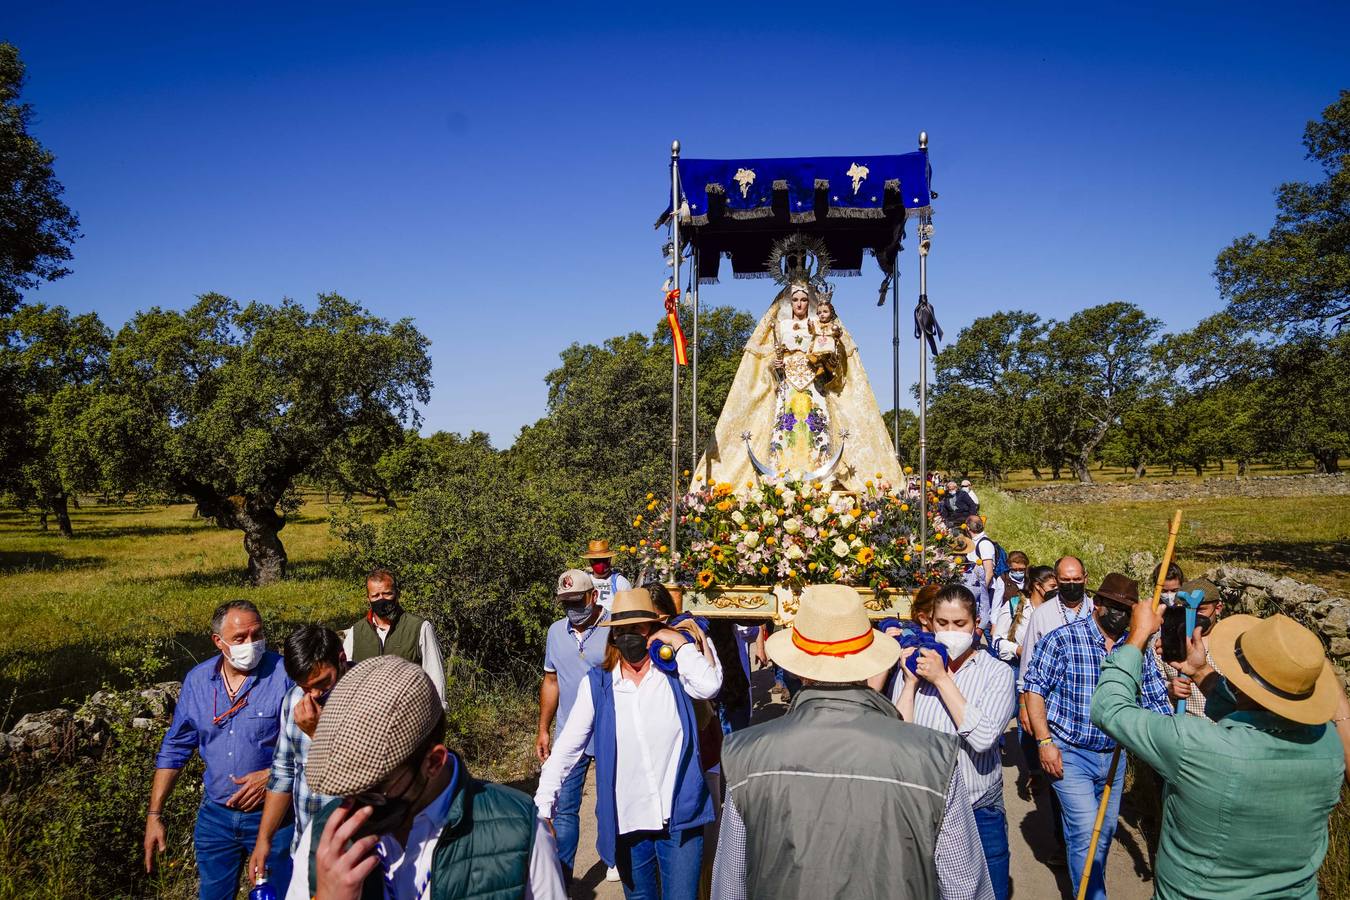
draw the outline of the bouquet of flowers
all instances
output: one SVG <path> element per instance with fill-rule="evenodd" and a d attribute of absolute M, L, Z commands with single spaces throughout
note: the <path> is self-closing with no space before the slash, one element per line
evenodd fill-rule
<path fill-rule="evenodd" d="M 675 512 L 679 552 L 672 555 L 669 545 L 670 505 L 648 493 L 645 510 L 631 522 L 637 537 L 620 549 L 634 557 L 640 568 L 664 581 L 707 590 L 713 586 L 838 583 L 883 590 L 890 588 L 915 588 L 931 581 L 948 581 L 959 563 L 944 546 L 931 546 L 922 565 L 918 508 L 879 477 L 858 493 L 830 491 L 819 482 L 788 480 L 772 483 L 747 483 L 739 493 L 728 483 L 711 484 L 679 498 Z"/>

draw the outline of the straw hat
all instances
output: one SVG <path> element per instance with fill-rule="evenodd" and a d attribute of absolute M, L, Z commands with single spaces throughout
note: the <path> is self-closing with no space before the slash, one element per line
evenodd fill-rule
<path fill-rule="evenodd" d="M 583 559 L 604 559 L 613 558 L 615 554 L 610 548 L 609 540 L 589 540 L 588 545 L 587 552 L 581 555 Z"/>
<path fill-rule="evenodd" d="M 1217 623 L 1208 637 L 1208 646 L 1216 668 L 1238 689 L 1270 712 L 1294 722 L 1311 725 L 1327 723 L 1335 711 L 1341 695 L 1340 684 L 1317 636 L 1310 630 L 1282 613 L 1263 619 L 1249 615 L 1234 615 Z"/>
<path fill-rule="evenodd" d="M 649 592 L 644 587 L 631 590 L 619 591 L 614 595 L 610 610 L 610 614 L 607 620 L 596 623 L 596 627 L 628 625 L 649 622 L 664 623 L 664 617 L 656 610 Z"/>
<path fill-rule="evenodd" d="M 808 585 L 803 591 L 799 607 L 790 629 L 775 632 L 766 642 L 766 651 L 773 661 L 795 675 L 823 682 L 840 683 L 861 681 L 887 670 L 895 664 L 900 654 L 899 644 L 874 628 L 862 604 L 861 596 L 850 586 L 833 584 Z"/>

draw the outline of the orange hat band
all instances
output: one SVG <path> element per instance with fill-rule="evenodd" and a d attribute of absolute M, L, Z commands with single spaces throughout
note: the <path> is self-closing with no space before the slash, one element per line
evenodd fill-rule
<path fill-rule="evenodd" d="M 794 628 L 792 632 L 792 643 L 804 652 L 813 655 L 843 656 L 858 652 L 870 646 L 874 639 L 874 631 L 869 627 L 867 631 L 856 637 L 839 641 L 828 642 L 816 641 L 803 636 L 800 631 Z"/>

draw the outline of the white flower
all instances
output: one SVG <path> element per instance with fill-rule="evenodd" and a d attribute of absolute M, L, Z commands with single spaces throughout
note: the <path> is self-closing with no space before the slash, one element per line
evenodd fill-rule
<path fill-rule="evenodd" d="M 758 545 L 760 537 L 759 533 L 754 531 L 746 531 L 743 535 L 742 539 L 746 546 L 752 549 Z"/>
<path fill-rule="evenodd" d="M 844 513 L 839 520 L 839 527 L 842 529 L 847 529 L 855 522 L 855 518 L 850 513 Z"/>
<path fill-rule="evenodd" d="M 811 512 L 812 520 L 817 524 L 823 524 L 828 516 L 829 512 L 827 508 L 823 506 L 816 506 Z"/>
<path fill-rule="evenodd" d="M 796 534 L 801 530 L 802 524 L 800 518 L 791 517 L 783 521 L 783 530 L 789 534 Z"/>
<path fill-rule="evenodd" d="M 790 490 L 785 490 L 780 499 L 781 499 L 784 509 L 791 509 L 796 500 L 796 493 Z"/>
<path fill-rule="evenodd" d="M 849 545 L 842 539 L 836 539 L 831 548 L 835 555 L 842 558 L 848 556 L 850 551 Z"/>
<path fill-rule="evenodd" d="M 804 554 L 801 548 L 795 544 L 790 544 L 785 553 L 786 558 L 790 560 L 799 560 L 803 558 Z"/>
<path fill-rule="evenodd" d="M 849 544 L 850 547 L 855 550 L 860 549 L 863 545 L 863 541 L 859 538 L 854 538 Z"/>
<path fill-rule="evenodd" d="M 761 521 L 763 525 L 768 526 L 776 525 L 779 521 L 778 516 L 773 511 L 767 510 L 761 514 Z"/>
<path fill-rule="evenodd" d="M 736 510 L 731 513 L 731 517 L 734 522 L 739 525 L 744 525 L 745 521 L 745 517 L 740 510 Z"/>

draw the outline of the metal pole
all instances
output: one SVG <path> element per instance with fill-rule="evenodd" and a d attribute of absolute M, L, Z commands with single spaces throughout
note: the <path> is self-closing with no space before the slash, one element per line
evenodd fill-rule
<path fill-rule="evenodd" d="M 679 412 L 678 406 L 679 364 L 674 348 L 674 335 L 672 334 L 672 410 L 671 433 L 671 504 L 669 520 L 669 547 L 672 582 L 674 578 L 674 561 L 677 550 L 677 524 L 679 487 L 678 474 Z M 680 197 L 678 164 L 680 149 L 680 141 L 674 140 L 671 147 L 672 223 L 673 283 L 677 290 L 681 282 L 681 251 L 679 231 Z"/>
<path fill-rule="evenodd" d="M 699 253 L 696 245 L 692 254 L 691 265 L 693 270 L 691 278 L 692 316 L 692 373 L 691 396 L 691 472 L 696 468 L 699 460 L 698 441 L 698 386 L 699 320 Z"/>
<path fill-rule="evenodd" d="M 921 481 L 920 506 L 921 520 L 921 568 L 925 567 L 928 544 L 926 536 L 927 518 L 926 514 L 927 496 L 926 438 L 927 348 L 926 336 L 919 335 L 920 362 L 919 458 Z M 927 298 L 927 263 L 928 245 L 922 218 L 919 237 L 920 297 Z M 919 148 L 926 153 L 928 138 L 926 131 L 919 134 Z"/>
<path fill-rule="evenodd" d="M 900 326 L 899 283 L 899 251 L 897 250 L 893 266 L 892 281 L 893 330 L 893 449 L 898 464 L 900 460 L 898 411 L 901 392 L 900 365 Z"/>

